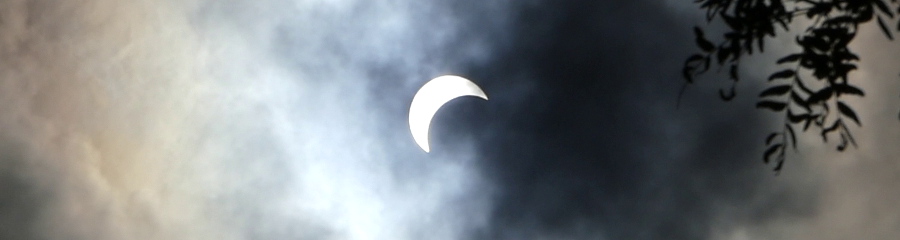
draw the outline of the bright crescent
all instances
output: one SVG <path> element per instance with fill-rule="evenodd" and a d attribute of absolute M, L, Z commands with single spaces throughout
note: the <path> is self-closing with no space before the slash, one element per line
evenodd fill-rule
<path fill-rule="evenodd" d="M 432 119 L 438 110 L 446 103 L 456 98 L 464 96 L 474 96 L 489 100 L 481 88 L 471 81 L 462 77 L 450 75 L 445 75 L 434 78 L 421 87 L 419 91 L 414 95 L 409 112 L 409 125 L 414 141 L 426 152 L 430 151 L 428 139 L 429 128 Z"/>

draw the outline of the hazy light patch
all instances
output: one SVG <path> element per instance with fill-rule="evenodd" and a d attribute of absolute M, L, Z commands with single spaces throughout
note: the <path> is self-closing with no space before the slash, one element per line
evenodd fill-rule
<path fill-rule="evenodd" d="M 473 165 L 477 154 L 462 142 L 454 155 L 423 155 L 415 146 L 406 128 L 391 128 L 406 117 L 386 114 L 370 102 L 373 87 L 409 89 L 468 57 L 443 49 L 461 31 L 438 3 L 411 1 L 368 2 L 364 1 L 170 1 L 121 2 L 100 0 L 59 3 L 11 0 L 0 3 L 0 71 L 2 136 L 24 144 L 26 175 L 31 187 L 53 193 L 40 205 L 33 235 L 53 239 L 462 239 L 469 230 L 484 225 L 490 192 Z M 403 80 L 384 86 L 372 80 L 369 71 L 372 64 L 396 63 Z M 398 102 L 408 102 L 412 96 L 387 96 Z"/>

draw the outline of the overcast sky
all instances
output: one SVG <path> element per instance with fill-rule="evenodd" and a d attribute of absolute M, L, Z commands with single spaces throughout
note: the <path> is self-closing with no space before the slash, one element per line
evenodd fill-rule
<path fill-rule="evenodd" d="M 396 240 L 703 239 L 900 239 L 900 120 L 900 83 L 896 66 L 900 61 L 900 46 L 885 39 L 875 26 L 864 26 L 852 45 L 861 57 L 860 70 L 850 75 L 866 92 L 865 98 L 851 100 L 865 127 L 852 127 L 860 147 L 839 153 L 813 133 L 800 136 L 798 152 L 790 152 L 784 170 L 777 176 L 762 161 L 765 135 L 781 126 L 779 115 L 754 109 L 757 93 L 765 87 L 764 79 L 777 68 L 773 61 L 793 50 L 791 35 L 768 41 L 767 53 L 744 60 L 735 101 L 720 102 L 717 91 L 731 84 L 721 76 L 708 75 L 689 87 L 679 109 L 675 108 L 683 60 L 695 51 L 692 26 L 703 25 L 704 12 L 689 1 L 486 1 L 226 0 L 222 1 L 0 0 L 0 179 L 0 239 L 299 239 Z M 412 96 L 427 80 L 445 74 L 461 75 L 479 84 L 491 100 L 459 98 L 442 107 L 432 122 L 430 154 L 416 147 L 408 128 L 407 115 Z"/>

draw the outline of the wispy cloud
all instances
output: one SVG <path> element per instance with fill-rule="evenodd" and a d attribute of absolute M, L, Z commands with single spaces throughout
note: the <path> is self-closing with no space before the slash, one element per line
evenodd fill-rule
<path fill-rule="evenodd" d="M 3 104 L 2 129 L 7 157 L 3 162 L 4 203 L 27 212 L 1 218 L 6 222 L 25 214 L 32 216 L 1 230 L 10 238 L 69 239 L 458 239 L 486 223 L 491 191 L 475 169 L 476 154 L 468 142 L 451 146 L 453 154 L 422 154 L 411 141 L 402 113 L 416 88 L 430 78 L 458 68 L 459 63 L 486 58 L 489 47 L 475 37 L 465 37 L 448 2 L 428 3 L 417 1 L 253 1 L 127 2 L 97 0 L 76 2 L 14 1 L 1 2 L 0 43 Z M 502 22 L 503 15 L 491 14 L 497 21 L 484 21 L 485 27 Z M 503 10 L 495 2 L 480 11 Z M 386 89 L 394 95 L 377 95 L 373 88 Z M 392 80 L 377 72 L 390 72 Z"/>

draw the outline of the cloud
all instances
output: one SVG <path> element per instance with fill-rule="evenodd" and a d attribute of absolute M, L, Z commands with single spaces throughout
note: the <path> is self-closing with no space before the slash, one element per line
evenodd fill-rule
<path fill-rule="evenodd" d="M 728 82 L 705 79 L 690 89 L 679 110 L 674 108 L 679 66 L 694 47 L 690 29 L 703 15 L 691 16 L 692 5 L 642 2 L 600 3 L 477 1 L 138 1 L 86 0 L 74 1 L 7 0 L 0 3 L 0 165 L 0 239 L 703 239 L 884 239 L 898 235 L 896 176 L 897 109 L 893 67 L 897 48 L 871 47 L 887 45 L 872 26 L 857 42 L 863 61 L 854 79 L 862 79 L 868 97 L 853 101 L 866 127 L 855 129 L 860 148 L 839 155 L 810 133 L 777 178 L 761 162 L 762 140 L 779 119 L 753 109 L 756 92 L 782 50 L 775 40 L 766 56 L 748 60 L 734 103 L 719 103 L 715 90 Z M 447 104 L 433 121 L 431 154 L 421 153 L 408 134 L 406 112 L 413 93 L 429 78 L 448 73 L 459 74 L 479 83 L 492 100 L 486 102 L 462 99 Z"/>
<path fill-rule="evenodd" d="M 794 49 L 779 47 L 793 39 L 771 41 L 765 55 L 743 61 L 742 78 L 738 85 L 738 98 L 728 103 L 720 102 L 716 90 L 731 83 L 713 74 L 690 87 L 680 109 L 675 109 L 675 97 L 682 81 L 678 75 L 683 60 L 694 49 L 691 28 L 700 17 L 686 16 L 686 7 L 667 8 L 664 4 L 636 1 L 616 4 L 548 3 L 523 10 L 510 27 L 510 39 L 522 39 L 504 47 L 509 51 L 494 57 L 490 64 L 472 67 L 471 71 L 486 78 L 516 77 L 486 89 L 518 84 L 533 85 L 535 90 L 525 99 L 520 98 L 485 116 L 472 117 L 473 126 L 494 122 L 478 130 L 489 132 L 482 139 L 495 145 L 481 144 L 489 163 L 486 167 L 499 192 L 491 227 L 479 239 L 739 239 L 743 238 L 802 239 L 865 237 L 872 239 L 893 235 L 890 213 L 867 217 L 868 211 L 858 211 L 845 194 L 854 193 L 861 199 L 891 200 L 893 195 L 883 190 L 895 185 L 890 179 L 893 164 L 877 164 L 882 180 L 851 180 L 851 175 L 833 168 L 855 157 L 855 153 L 837 154 L 831 145 L 821 148 L 813 132 L 789 161 L 784 172 L 776 177 L 761 160 L 764 136 L 779 126 L 779 118 L 753 108 L 756 96 L 778 57 Z M 864 135 L 884 133 L 879 142 L 885 144 L 896 142 L 896 135 L 878 126 L 894 126 L 888 122 L 874 125 Z M 879 227 L 835 227 L 845 215 L 875 224 Z M 882 149 L 869 152 L 859 148 L 858 153 L 877 153 L 880 163 L 890 162 L 892 150 Z M 879 204 L 878 212 L 896 212 L 887 204 Z M 494 95 L 491 101 L 503 101 L 503 96 Z M 874 107 L 883 99 L 872 99 Z M 861 234 L 876 228 L 875 234 Z M 870 170 L 857 169 L 860 175 Z"/>
<path fill-rule="evenodd" d="M 443 10 L 446 3 L 339 1 L 255 1 L 123 2 L 98 0 L 60 3 L 48 1 L 4 1 L 1 30 L 3 116 L 1 121 L 3 139 L 18 144 L 4 163 L 4 187 L 14 197 L 4 198 L 4 223 L 25 215 L 31 220 L 3 230 L 3 236 L 43 239 L 277 239 L 289 238 L 346 239 L 457 239 L 484 224 L 491 191 L 475 169 L 476 153 L 470 142 L 444 145 L 452 150 L 425 156 L 410 140 L 402 111 L 418 85 L 466 61 L 484 59 L 489 48 L 474 37 L 462 37 L 456 13 Z M 502 7 L 500 3 L 478 10 L 483 14 Z M 393 95 L 383 95 L 372 88 L 383 89 Z"/>

